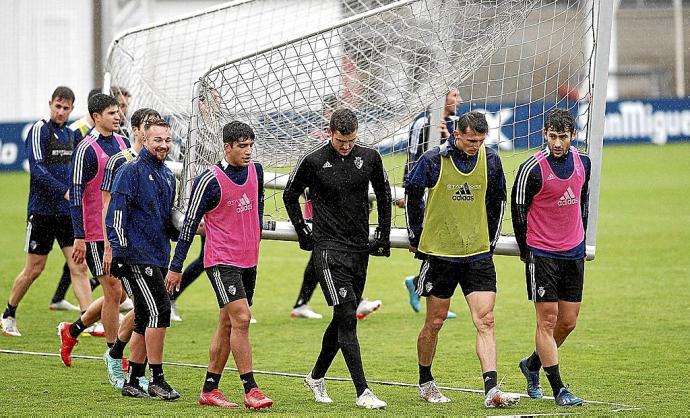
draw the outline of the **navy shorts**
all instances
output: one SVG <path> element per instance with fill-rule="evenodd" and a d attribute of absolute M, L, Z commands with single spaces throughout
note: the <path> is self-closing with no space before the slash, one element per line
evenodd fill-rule
<path fill-rule="evenodd" d="M 256 283 L 256 279 L 257 271 L 256 267 L 244 268 L 227 265 L 217 265 L 205 269 L 216 295 L 218 304 L 221 309 L 229 303 L 242 299 L 247 299 L 248 305 L 251 306 Z"/>

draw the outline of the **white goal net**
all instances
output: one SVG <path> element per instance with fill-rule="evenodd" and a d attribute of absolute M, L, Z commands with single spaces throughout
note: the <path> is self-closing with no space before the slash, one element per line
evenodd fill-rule
<path fill-rule="evenodd" d="M 499 149 L 510 189 L 517 166 L 540 146 L 543 115 L 554 106 L 569 108 L 577 117 L 579 137 L 576 146 L 588 152 L 593 161 L 587 250 L 592 255 L 596 228 L 606 72 L 611 14 L 610 2 L 581 0 L 303 0 L 238 0 L 191 15 L 127 31 L 112 42 L 107 59 L 107 84 L 123 86 L 131 92 L 130 108 L 153 107 L 172 124 L 176 143 L 173 159 L 184 162 L 178 207 L 184 211 L 193 177 L 219 159 L 221 126 L 234 118 L 251 124 L 258 137 L 255 158 L 263 163 L 267 172 L 266 218 L 275 221 L 265 237 L 291 240 L 294 236 L 282 206 L 281 189 L 300 154 L 323 138 L 329 111 L 333 106 L 348 106 L 359 115 L 359 140 L 380 148 L 396 198 L 401 198 L 409 124 L 422 111 L 431 110 L 434 127 L 447 90 L 458 87 L 463 99 L 457 113 L 473 110 L 485 112 L 490 125 L 487 144 Z M 405 210 L 394 206 L 394 246 L 406 246 Z M 509 213 L 505 214 L 498 254 L 514 253 Z M 438 141 L 431 129 L 430 142 Z"/>
<path fill-rule="evenodd" d="M 303 152 L 324 138 L 328 110 L 335 104 L 349 107 L 357 113 L 360 123 L 357 140 L 380 148 L 395 197 L 401 197 L 404 168 L 407 128 L 418 113 L 434 106 L 450 88 L 459 88 L 463 101 L 457 112 L 476 110 L 485 112 L 491 128 L 486 142 L 500 151 L 510 191 L 517 166 L 542 145 L 541 132 L 544 114 L 555 106 L 570 109 L 577 117 L 579 135 L 575 145 L 591 154 L 593 167 L 590 232 L 596 228 L 601 147 L 606 77 L 605 62 L 610 36 L 610 9 L 595 2 L 572 0 L 468 0 L 462 1 L 406 0 L 379 6 L 332 23 L 310 25 L 303 34 L 255 52 L 233 55 L 199 76 L 192 101 L 192 114 L 185 158 L 185 176 L 179 206 L 184 209 L 192 178 L 210 164 L 219 160 L 221 147 L 220 129 L 225 122 L 235 119 L 248 123 L 257 132 L 256 159 L 264 164 L 267 175 L 266 217 L 275 221 L 265 236 L 278 239 L 294 239 L 282 205 L 281 190 L 291 169 Z M 392 242 L 399 247 L 407 246 L 404 209 L 394 207 Z M 503 225 L 503 236 L 496 251 L 500 254 L 515 254 L 516 245 L 509 236 L 512 229 L 508 212 Z M 594 245 L 594 235 L 588 235 L 588 244 Z"/>

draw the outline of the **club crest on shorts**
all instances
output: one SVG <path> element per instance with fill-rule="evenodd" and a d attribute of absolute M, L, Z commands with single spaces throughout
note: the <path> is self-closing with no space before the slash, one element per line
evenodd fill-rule
<path fill-rule="evenodd" d="M 151 276 L 153 275 L 153 271 L 151 267 L 146 267 L 144 270 L 144 271 L 147 276 Z"/>
<path fill-rule="evenodd" d="M 540 286 L 537 291 L 538 295 L 541 297 L 543 297 L 545 293 L 545 291 L 544 287 Z"/>
<path fill-rule="evenodd" d="M 357 156 L 354 160 L 354 165 L 355 165 L 357 169 L 361 169 L 361 168 L 363 165 L 363 161 L 361 157 Z"/>
<path fill-rule="evenodd" d="M 35 240 L 31 240 L 33 241 L 30 241 L 29 247 L 33 250 L 35 250 L 37 247 L 37 242 Z"/>
<path fill-rule="evenodd" d="M 229 285 L 228 287 L 228 291 L 231 295 L 235 295 L 237 291 L 236 287 L 233 285 Z"/>
<path fill-rule="evenodd" d="M 347 293 L 347 289 L 345 288 L 341 288 L 338 290 L 338 294 L 342 297 L 346 297 Z"/>
<path fill-rule="evenodd" d="M 427 282 L 425 285 L 425 290 L 426 292 L 430 292 L 432 290 L 433 286 L 434 285 L 430 282 Z"/>

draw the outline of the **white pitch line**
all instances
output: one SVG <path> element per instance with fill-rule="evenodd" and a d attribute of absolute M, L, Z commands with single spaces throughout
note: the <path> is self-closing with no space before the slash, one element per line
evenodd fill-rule
<path fill-rule="evenodd" d="M 640 410 L 641 408 L 634 406 L 621 403 L 613 402 L 589 400 L 585 400 L 585 403 L 599 404 L 620 407 L 610 412 L 615 412 L 633 410 Z M 56 353 L 50 353 L 14 350 L 0 349 L 0 354 L 8 354 L 29 355 L 51 357 L 59 357 L 60 355 Z M 254 370 L 253 373 L 260 374 L 277 376 L 298 378 L 302 379 L 306 375 L 302 374 L 285 372 Z M 368 383 L 391 386 L 406 387 L 411 387 L 418 388 L 417 384 L 390 381 L 372 380 L 367 380 Z M 203 365 L 188 363 L 166 361 L 162 364 L 173 366 L 206 369 L 208 365 Z M 459 392 L 469 393 L 484 394 L 483 390 L 472 389 L 442 386 L 438 386 L 440 389 Z M 72 355 L 72 358 L 94 360 L 102 361 L 102 357 L 98 356 L 78 355 Z M 325 377 L 325 380 L 333 381 L 350 382 L 351 378 L 333 377 Z M 238 369 L 226 366 L 224 370 L 237 372 Z M 513 393 L 524 398 L 530 398 L 525 394 Z M 554 398 L 550 396 L 544 396 L 543 399 L 548 399 L 553 400 Z M 541 414 L 529 414 L 533 417 Z M 573 414 L 571 413 L 565 413 L 559 415 Z M 553 414 L 542 414 L 544 415 L 555 415 Z"/>

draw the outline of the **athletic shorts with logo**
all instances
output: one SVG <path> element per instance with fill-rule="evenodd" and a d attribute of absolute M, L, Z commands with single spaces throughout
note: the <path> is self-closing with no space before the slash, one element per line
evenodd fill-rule
<path fill-rule="evenodd" d="M 165 286 L 165 276 L 167 273 L 167 269 L 152 265 L 133 264 L 128 266 L 131 272 L 131 277 L 129 281 L 133 297 L 135 316 L 135 324 L 134 331 L 142 335 L 146 328 L 166 328 L 170 326 L 171 304 L 169 294 Z"/>
<path fill-rule="evenodd" d="M 127 294 L 127 296 L 133 299 L 133 295 L 131 286 L 130 282 L 130 278 L 132 278 L 132 272 L 130 267 L 125 263 L 119 260 L 113 260 L 111 267 L 111 275 L 119 279 L 122 283 L 124 289 Z"/>
<path fill-rule="evenodd" d="M 104 241 L 95 241 L 91 242 L 86 242 L 86 252 L 85 259 L 91 273 L 95 277 L 103 276 L 105 274 L 104 271 L 103 261 L 104 253 Z"/>
<path fill-rule="evenodd" d="M 443 299 L 447 299 L 452 297 L 459 284 L 465 297 L 474 291 L 485 291 L 496 292 L 496 274 L 492 256 L 472 262 L 454 262 L 431 256 L 424 260 L 421 267 L 419 278 L 417 282 L 417 294 L 424 297 L 433 296 Z"/>
<path fill-rule="evenodd" d="M 71 217 L 68 215 L 62 216 L 35 214 L 30 214 L 27 221 L 27 228 L 25 250 L 28 254 L 47 255 L 52 249 L 56 239 L 61 248 L 72 246 L 74 241 L 73 231 Z"/>
<path fill-rule="evenodd" d="M 553 302 L 557 301 L 578 302 L 582 301 L 584 277 L 584 258 L 575 260 L 569 259 L 560 259 L 538 256 L 530 252 L 526 264 L 526 283 L 528 299 L 537 302 Z"/>
<path fill-rule="evenodd" d="M 242 299 L 247 299 L 248 305 L 251 306 L 256 283 L 256 279 L 257 271 L 256 267 L 244 268 L 228 265 L 216 265 L 205 269 L 216 295 L 218 304 L 221 309 L 229 303 Z"/>
<path fill-rule="evenodd" d="M 365 286 L 369 257 L 368 252 L 360 252 L 315 248 L 312 253 L 314 265 L 314 270 L 328 305 L 333 306 L 351 301 L 360 302 Z"/>

